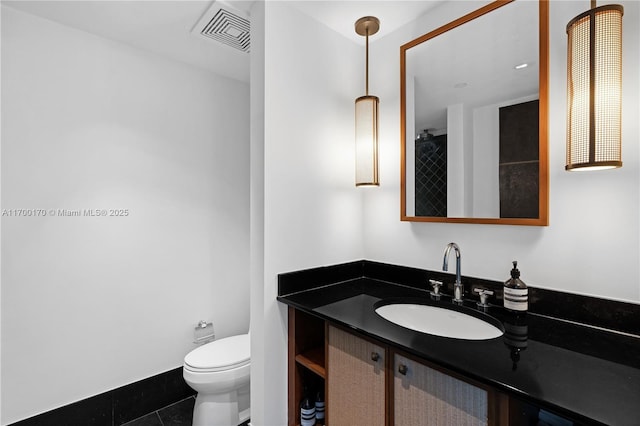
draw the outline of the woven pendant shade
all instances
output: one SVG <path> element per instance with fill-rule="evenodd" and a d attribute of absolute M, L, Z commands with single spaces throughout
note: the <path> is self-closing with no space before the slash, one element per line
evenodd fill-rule
<path fill-rule="evenodd" d="M 379 98 L 376 96 L 368 95 L 357 98 L 355 102 L 356 128 L 356 186 L 374 185 L 379 185 L 378 170 L 378 114 Z"/>
<path fill-rule="evenodd" d="M 568 106 L 566 170 L 594 170 L 621 167 L 621 90 L 622 76 L 622 23 L 623 7 L 619 5 L 606 5 L 599 7 L 595 7 L 577 16 L 567 25 L 568 45 L 567 90 Z"/>

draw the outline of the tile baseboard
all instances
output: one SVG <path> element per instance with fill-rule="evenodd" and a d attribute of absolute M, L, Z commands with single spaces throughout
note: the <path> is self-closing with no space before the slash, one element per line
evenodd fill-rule
<path fill-rule="evenodd" d="M 106 392 L 11 424 L 11 426 L 76 426 L 80 424 L 87 426 L 118 426 L 165 407 L 194 395 L 197 393 L 187 385 L 182 376 L 182 366 L 174 369 Z"/>

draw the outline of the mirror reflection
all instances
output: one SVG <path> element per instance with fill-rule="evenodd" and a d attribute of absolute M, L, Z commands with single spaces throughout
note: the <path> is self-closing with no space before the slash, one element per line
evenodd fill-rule
<path fill-rule="evenodd" d="M 429 220 L 442 221 L 484 218 L 496 223 L 507 223 L 516 219 L 524 219 L 524 223 L 546 221 L 546 187 L 540 188 L 541 173 L 546 174 L 546 135 L 540 135 L 541 121 L 540 110 L 546 111 L 546 105 L 541 105 L 540 84 L 547 76 L 540 76 L 541 59 L 546 63 L 539 47 L 539 2 L 520 0 L 509 3 L 500 2 L 490 5 L 493 9 L 479 11 L 477 16 L 448 30 L 438 29 L 402 47 L 404 150 L 403 220 Z"/>

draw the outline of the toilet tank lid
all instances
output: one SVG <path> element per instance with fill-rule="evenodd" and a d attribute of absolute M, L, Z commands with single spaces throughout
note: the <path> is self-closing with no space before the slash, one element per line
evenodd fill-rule
<path fill-rule="evenodd" d="M 205 369 L 231 367 L 240 364 L 245 364 L 250 358 L 250 339 L 248 334 L 244 334 L 223 338 L 204 345 L 195 349 L 185 356 L 184 360 L 186 364 L 194 368 Z"/>

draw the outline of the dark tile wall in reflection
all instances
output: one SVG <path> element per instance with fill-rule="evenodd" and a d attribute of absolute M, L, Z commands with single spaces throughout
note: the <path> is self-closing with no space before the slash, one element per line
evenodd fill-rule
<path fill-rule="evenodd" d="M 539 101 L 536 100 L 499 108 L 499 176 L 500 218 L 539 218 Z"/>
<path fill-rule="evenodd" d="M 434 136 L 429 134 L 428 137 L 419 137 L 415 142 L 415 216 L 447 217 L 447 135 Z"/>

